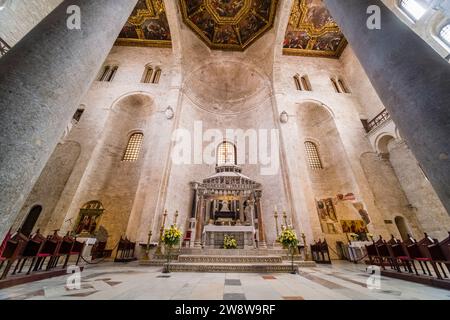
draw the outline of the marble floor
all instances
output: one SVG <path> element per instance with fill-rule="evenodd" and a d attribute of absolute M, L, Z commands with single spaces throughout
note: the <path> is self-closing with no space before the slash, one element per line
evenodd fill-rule
<path fill-rule="evenodd" d="M 450 300 L 450 291 L 381 276 L 378 285 L 375 289 L 367 280 L 370 276 L 365 270 L 366 266 L 347 263 L 335 263 L 331 266 L 319 266 L 312 268 L 302 268 L 299 275 L 288 274 L 182 273 L 161 274 L 161 267 L 144 267 L 134 263 L 123 264 L 103 263 L 98 265 L 88 265 L 81 274 L 81 282 L 79 288 L 70 290 L 67 286 L 68 275 L 0 290 L 0 300 L 71 300 L 75 299 L 102 300 L 138 300 L 147 299 L 216 300 L 341 300 L 372 300 L 376 299 L 391 300 L 406 300 L 443 299 Z"/>

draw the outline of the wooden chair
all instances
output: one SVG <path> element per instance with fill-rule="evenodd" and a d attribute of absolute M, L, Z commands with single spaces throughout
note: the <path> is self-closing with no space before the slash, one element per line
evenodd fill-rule
<path fill-rule="evenodd" d="M 21 273 L 23 268 L 25 264 L 28 259 L 32 259 L 32 261 L 27 274 L 30 274 L 35 262 L 38 257 L 39 252 L 40 253 L 41 249 L 46 241 L 45 237 L 41 235 L 39 229 L 34 235 L 30 235 L 30 238 L 29 238 L 21 256 L 18 258 L 16 266 L 12 274 Z M 22 262 L 21 264 L 20 266 L 20 262 Z"/>
<path fill-rule="evenodd" d="M 442 264 L 444 264 L 450 273 L 450 252 L 449 248 L 450 240 L 450 231 L 449 233 L 449 237 L 440 242 L 434 241 L 436 242 L 428 246 L 428 250 L 432 259 L 433 262 L 437 264 L 440 268 L 444 276 L 444 278 L 448 278 L 448 277 L 444 269 Z"/>
<path fill-rule="evenodd" d="M 53 268 L 57 267 L 60 258 L 62 257 L 69 256 L 75 241 L 71 236 L 70 238 L 69 233 L 67 233 L 61 240 L 60 238 L 60 243 L 55 253 L 54 254 L 50 259 L 49 264 L 49 268 Z"/>
<path fill-rule="evenodd" d="M 46 271 L 50 270 L 52 260 L 55 256 L 62 242 L 62 238 L 57 234 L 56 230 L 53 235 L 47 236 L 47 237 L 37 256 L 37 260 L 35 265 L 33 271 L 41 271 L 46 259 L 49 258 L 49 262 L 48 262 L 46 267 Z"/>
<path fill-rule="evenodd" d="M 28 241 L 28 238 L 19 231 L 10 238 L 6 243 L 6 245 L 0 256 L 0 271 L 6 262 L 5 270 L 4 268 L 3 272 L 0 277 L 0 280 L 4 280 L 7 276 L 12 266 L 18 259 L 22 254 L 25 248 Z"/>
<path fill-rule="evenodd" d="M 381 234 L 380 237 L 375 243 L 375 246 L 379 255 L 383 270 L 384 268 L 385 270 L 385 262 L 389 263 L 390 268 L 399 271 L 399 267 L 396 263 L 392 253 L 391 252 L 387 242 L 383 240 Z"/>
<path fill-rule="evenodd" d="M 66 268 L 71 255 L 77 255 L 76 265 L 78 265 L 84 249 L 85 243 L 83 242 L 77 241 L 76 238 L 75 238 L 71 248 L 70 252 L 66 257 L 66 259 L 64 263 L 63 268 L 64 269 Z"/>

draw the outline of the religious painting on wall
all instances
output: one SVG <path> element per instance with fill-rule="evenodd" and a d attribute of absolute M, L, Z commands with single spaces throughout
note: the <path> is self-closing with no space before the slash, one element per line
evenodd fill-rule
<path fill-rule="evenodd" d="M 363 220 L 341 220 L 340 222 L 344 233 L 350 233 L 361 234 L 368 233 L 368 231 L 366 225 Z"/>
<path fill-rule="evenodd" d="M 338 225 L 338 221 L 334 204 L 332 198 L 328 198 L 326 199 L 318 200 L 316 203 L 321 226 L 323 232 L 329 234 L 337 234 L 339 231 Z"/>
<path fill-rule="evenodd" d="M 78 217 L 76 226 L 74 230 L 76 235 L 87 236 L 94 236 L 96 230 L 99 225 L 100 219 L 103 213 L 104 209 L 102 205 L 99 201 L 90 201 L 83 206 L 80 210 L 79 217 Z"/>

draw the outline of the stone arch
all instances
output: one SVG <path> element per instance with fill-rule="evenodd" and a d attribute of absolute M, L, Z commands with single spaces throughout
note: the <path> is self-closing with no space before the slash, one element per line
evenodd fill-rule
<path fill-rule="evenodd" d="M 32 232 L 43 210 L 43 206 L 39 204 L 34 204 L 31 208 L 22 224 L 21 229 L 20 227 L 21 233 L 22 233 L 27 236 L 29 236 Z"/>
<path fill-rule="evenodd" d="M 383 156 L 384 155 L 388 155 L 389 153 L 388 144 L 393 140 L 395 140 L 395 138 L 392 134 L 388 133 L 382 133 L 376 138 L 375 142 L 375 146 L 377 153 Z"/>

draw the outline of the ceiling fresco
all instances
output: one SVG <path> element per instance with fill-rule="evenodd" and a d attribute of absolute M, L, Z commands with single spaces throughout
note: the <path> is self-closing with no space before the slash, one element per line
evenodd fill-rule
<path fill-rule="evenodd" d="M 283 46 L 283 54 L 288 55 L 309 56 L 322 57 L 339 58 L 348 43 L 336 23 L 332 18 L 321 0 L 294 0 L 294 2 L 287 29 Z"/>
<path fill-rule="evenodd" d="M 129 19 L 123 28 L 115 45 L 134 46 L 163 47 L 171 47 L 171 35 L 163 0 L 139 0 Z"/>
<path fill-rule="evenodd" d="M 278 0 L 179 0 L 181 10 L 184 22 L 212 49 L 243 51 L 267 31 L 272 28 L 276 12 Z"/>

